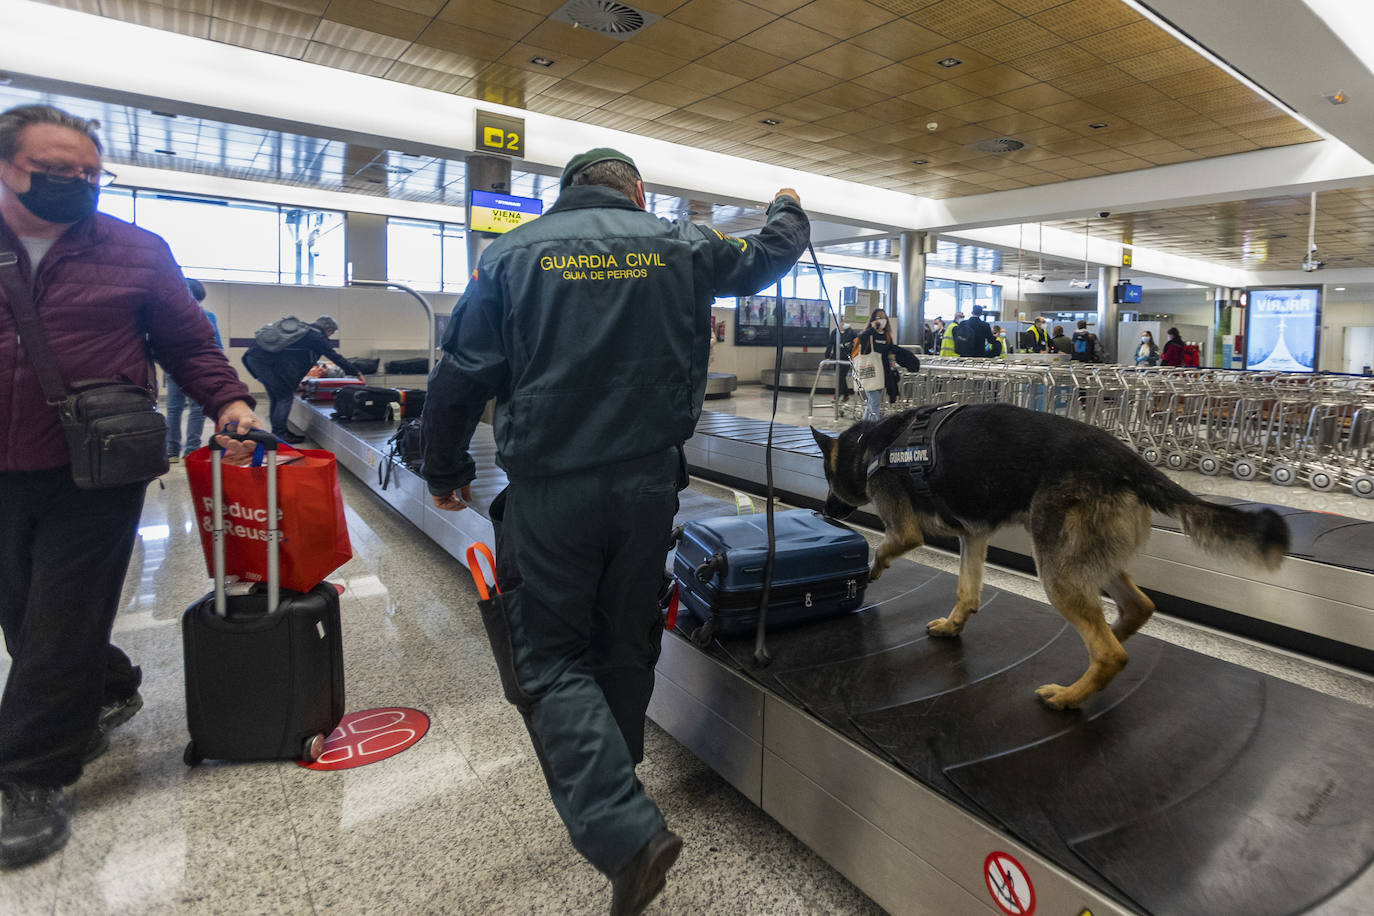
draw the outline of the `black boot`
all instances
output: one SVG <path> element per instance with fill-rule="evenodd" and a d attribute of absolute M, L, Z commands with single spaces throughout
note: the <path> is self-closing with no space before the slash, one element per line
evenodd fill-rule
<path fill-rule="evenodd" d="M 664 827 L 648 841 L 612 881 L 613 893 L 611 916 L 639 916 L 666 885 L 666 874 L 677 859 L 682 847 L 682 838 Z"/>
<path fill-rule="evenodd" d="M 3 819 L 0 823 L 0 868 L 15 868 L 41 860 L 62 848 L 69 839 L 70 811 L 62 789 L 11 782 L 3 788 Z"/>

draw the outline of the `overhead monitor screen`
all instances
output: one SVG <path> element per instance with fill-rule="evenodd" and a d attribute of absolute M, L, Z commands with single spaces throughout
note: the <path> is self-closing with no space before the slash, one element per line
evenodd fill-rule
<path fill-rule="evenodd" d="M 526 222 L 536 219 L 542 214 L 543 202 L 537 198 L 531 198 L 474 190 L 470 195 L 469 218 L 469 229 L 492 233 L 504 233 Z"/>
<path fill-rule="evenodd" d="M 823 299 L 804 299 L 783 297 L 782 343 L 786 346 L 825 346 L 829 335 L 833 332 L 830 303 Z M 738 297 L 736 307 L 735 344 L 739 346 L 775 346 L 778 338 L 775 310 L 779 298 L 774 296 Z"/>
<path fill-rule="evenodd" d="M 1247 369 L 1261 371 L 1314 372 L 1320 309 L 1320 288 L 1269 288 L 1248 290 L 1247 326 L 1245 337 L 1245 363 Z"/>
<path fill-rule="evenodd" d="M 1116 286 L 1116 302 L 1121 303 L 1140 303 L 1142 300 L 1142 287 L 1139 285 L 1123 283 Z"/>

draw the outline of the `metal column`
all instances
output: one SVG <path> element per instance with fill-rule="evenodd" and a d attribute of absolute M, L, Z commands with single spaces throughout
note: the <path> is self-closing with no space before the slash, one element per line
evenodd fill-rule
<path fill-rule="evenodd" d="M 466 187 L 469 192 L 475 190 L 510 193 L 511 164 L 509 159 L 481 154 L 473 154 L 466 157 Z M 469 269 L 475 268 L 482 252 L 497 236 L 489 233 L 475 232 L 469 229 L 466 235 L 466 245 Z"/>
<path fill-rule="evenodd" d="M 1113 291 L 1120 279 L 1120 269 L 1115 267 L 1100 267 L 1098 274 L 1097 305 L 1097 334 L 1105 350 L 1109 362 L 1122 363 L 1127 362 L 1118 351 L 1118 341 L 1119 309 L 1114 300 Z"/>
<path fill-rule="evenodd" d="M 900 345 L 922 346 L 924 321 L 923 313 L 926 269 L 925 232 L 905 231 L 900 234 L 900 251 L 896 323 L 898 336 L 897 341 Z"/>

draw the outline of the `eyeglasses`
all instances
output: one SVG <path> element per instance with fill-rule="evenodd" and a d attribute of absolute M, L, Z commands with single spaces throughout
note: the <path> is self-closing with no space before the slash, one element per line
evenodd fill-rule
<path fill-rule="evenodd" d="M 33 168 L 27 170 L 32 175 L 42 175 L 49 181 L 60 184 L 81 180 L 98 187 L 107 187 L 115 181 L 117 176 L 111 171 L 104 169 L 94 170 L 80 169 L 69 166 L 51 165 L 35 162 Z"/>

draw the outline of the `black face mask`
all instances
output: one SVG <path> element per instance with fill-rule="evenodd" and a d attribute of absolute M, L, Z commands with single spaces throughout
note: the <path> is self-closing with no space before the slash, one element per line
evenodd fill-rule
<path fill-rule="evenodd" d="M 65 224 L 74 223 L 91 215 L 96 210 L 99 188 L 84 180 L 56 181 L 41 173 L 31 173 L 31 188 L 25 193 L 16 193 L 16 198 L 35 216 L 48 222 Z"/>

